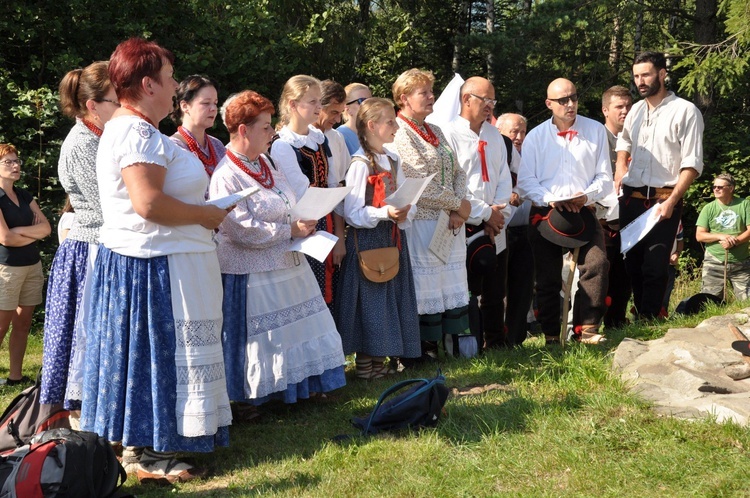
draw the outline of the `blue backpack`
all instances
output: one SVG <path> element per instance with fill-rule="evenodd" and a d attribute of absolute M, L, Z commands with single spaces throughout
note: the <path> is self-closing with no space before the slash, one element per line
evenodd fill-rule
<path fill-rule="evenodd" d="M 448 389 L 445 385 L 445 378 L 438 369 L 436 377 L 432 379 L 411 379 L 400 382 L 392 386 L 382 393 L 371 413 L 365 417 L 356 417 L 352 419 L 352 424 L 361 431 L 361 435 L 372 435 L 385 431 L 394 431 L 406 429 L 416 430 L 422 427 L 435 427 L 438 422 L 449 393 Z M 397 395 L 385 401 L 391 396 L 409 386 L 409 388 Z"/>

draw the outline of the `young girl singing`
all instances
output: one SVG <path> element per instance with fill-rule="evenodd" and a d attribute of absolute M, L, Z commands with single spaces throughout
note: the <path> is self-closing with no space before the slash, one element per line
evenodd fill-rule
<path fill-rule="evenodd" d="M 354 187 L 344 200 L 345 221 L 350 225 L 346 240 L 346 255 L 341 272 L 342 293 L 337 296 L 335 312 L 345 354 L 356 353 L 356 377 L 363 379 L 377 379 L 395 371 L 384 363 L 387 356 L 411 358 L 420 356 L 420 336 L 415 292 L 406 236 L 399 225 L 408 224 L 409 205 L 398 208 L 384 204 L 383 199 L 395 191 L 404 180 L 398 155 L 384 148 L 384 144 L 391 143 L 398 128 L 393 103 L 388 99 L 370 98 L 362 104 L 357 116 L 357 132 L 361 148 L 355 153 L 346 177 L 346 185 Z M 358 252 L 390 246 L 400 247 L 398 275 L 388 282 L 376 283 L 365 279 L 358 265 Z"/>

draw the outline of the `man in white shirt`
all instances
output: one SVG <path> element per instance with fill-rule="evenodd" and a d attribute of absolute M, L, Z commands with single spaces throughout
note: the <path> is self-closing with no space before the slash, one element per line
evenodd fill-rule
<path fill-rule="evenodd" d="M 662 218 L 650 232 L 627 252 L 626 267 L 631 279 L 635 307 L 640 317 L 651 319 L 658 317 L 667 285 L 670 254 L 680 220 L 684 193 L 703 170 L 703 121 L 700 111 L 691 103 L 676 96 L 665 88 L 666 62 L 663 53 L 645 52 L 636 57 L 633 67 L 634 81 L 643 100 L 635 104 L 625 120 L 624 127 L 618 138 L 615 183 L 616 192 L 622 189 L 619 205 L 620 222 L 623 227 L 658 203 L 656 211 Z"/>
<path fill-rule="evenodd" d="M 507 252 L 505 248 L 505 224 L 511 213 L 509 202 L 511 194 L 512 182 L 507 162 L 506 146 L 500 132 L 487 122 L 496 103 L 494 87 L 487 79 L 479 77 L 472 77 L 465 81 L 460 90 L 460 114 L 449 123 L 441 127 L 452 149 L 456 152 L 458 162 L 467 175 L 467 198 L 471 205 L 470 216 L 466 223 L 484 231 L 494 242 L 498 251 L 493 272 L 478 275 L 469 271 L 468 282 L 472 296 L 470 307 L 477 306 L 475 297 L 481 294 L 481 317 L 484 348 L 494 348 L 506 346 L 504 327 L 504 302 L 506 282 Z M 472 232 L 471 227 L 467 227 L 467 235 Z"/>
<path fill-rule="evenodd" d="M 611 219 L 602 219 L 602 225 L 604 232 L 607 257 L 610 264 L 609 273 L 609 284 L 607 295 L 609 299 L 608 308 L 603 320 L 605 327 L 621 327 L 627 323 L 627 307 L 631 293 L 630 279 L 626 271 L 624 258 L 620 251 L 620 245 L 619 220 L 616 213 Z M 607 131 L 608 145 L 612 171 L 614 176 L 617 156 L 615 149 L 618 135 L 622 131 L 624 123 L 633 103 L 629 90 L 625 86 L 616 85 L 606 90 L 602 96 L 602 112 L 605 118 L 604 125 Z"/>
<path fill-rule="evenodd" d="M 532 201 L 529 235 L 536 267 L 537 283 L 538 318 L 548 343 L 558 342 L 561 319 L 559 296 L 562 284 L 561 279 L 563 247 L 548 240 L 541 234 L 539 226 L 549 218 L 551 209 L 576 213 L 587 209 L 613 190 L 605 128 L 600 123 L 577 115 L 578 99 L 575 85 L 567 79 L 559 78 L 548 85 L 546 105 L 552 112 L 552 118 L 531 130 L 523 143 L 521 168 L 519 172 L 518 185 L 520 196 Z M 579 250 L 578 266 L 580 274 L 574 314 L 574 329 L 580 342 L 597 344 L 604 339 L 599 332 L 599 325 L 606 309 L 605 301 L 608 265 L 601 226 L 594 221 L 593 235 Z"/>
<path fill-rule="evenodd" d="M 507 274 L 508 290 L 506 294 L 507 303 L 505 319 L 508 344 L 519 345 L 525 340 L 529 326 L 527 318 L 533 297 L 534 281 L 534 263 L 531 246 L 528 239 L 528 227 L 531 202 L 520 198 L 517 192 L 517 177 L 521 161 L 520 151 L 527 132 L 527 119 L 519 114 L 505 113 L 498 117 L 496 126 L 499 131 L 512 142 L 511 157 L 509 163 L 514 189 L 510 203 L 515 209 L 506 227 L 506 234 L 508 257 L 508 267 Z"/>

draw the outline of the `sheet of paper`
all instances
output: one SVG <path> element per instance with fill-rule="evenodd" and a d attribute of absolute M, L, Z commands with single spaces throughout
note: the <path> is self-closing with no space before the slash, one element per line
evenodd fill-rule
<path fill-rule="evenodd" d="M 447 263 L 450 255 L 453 243 L 455 238 L 452 231 L 449 227 L 449 216 L 445 211 L 441 211 L 437 221 L 436 228 L 428 248 L 434 255 L 444 263 Z M 461 227 L 461 231 L 465 228 Z"/>
<path fill-rule="evenodd" d="M 507 239 L 505 232 L 504 234 L 505 228 L 499 234 L 495 236 L 496 255 L 501 253 L 502 251 L 506 249 Z"/>
<path fill-rule="evenodd" d="M 338 237 L 325 231 L 318 231 L 312 235 L 299 239 L 295 239 L 289 250 L 290 251 L 299 251 L 314 258 L 322 263 L 324 262 L 338 240 Z"/>
<path fill-rule="evenodd" d="M 407 205 L 415 205 L 426 187 L 436 174 L 435 173 L 425 178 L 407 178 L 403 184 L 392 194 L 384 199 L 385 204 L 391 205 L 396 208 L 401 208 Z"/>
<path fill-rule="evenodd" d="M 555 197 L 547 202 L 562 202 L 571 200 L 576 199 L 583 196 L 583 195 L 590 196 L 593 194 L 596 194 L 600 192 L 600 187 L 593 185 L 588 188 L 584 190 L 582 194 L 570 196 L 563 196 Z"/>
<path fill-rule="evenodd" d="M 293 220 L 317 220 L 322 218 L 329 214 L 344 198 L 352 189 L 352 187 L 322 188 L 311 187 L 306 190 L 304 195 L 291 210 L 290 213 Z"/>
<path fill-rule="evenodd" d="M 234 205 L 259 191 L 259 187 L 251 187 L 227 196 L 207 201 L 207 204 L 214 205 L 222 209 L 226 209 Z"/>
<path fill-rule="evenodd" d="M 625 254 L 649 233 L 652 228 L 661 220 L 661 215 L 656 215 L 656 209 L 659 204 L 655 204 L 651 208 L 620 230 L 621 242 L 621 253 Z"/>

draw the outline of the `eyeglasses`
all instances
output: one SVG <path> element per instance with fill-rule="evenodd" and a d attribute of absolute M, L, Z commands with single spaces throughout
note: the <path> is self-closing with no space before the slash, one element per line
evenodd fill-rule
<path fill-rule="evenodd" d="M 116 101 L 108 99 L 101 99 L 97 101 L 100 102 L 107 102 L 111 103 L 117 107 L 119 107 L 122 105 L 117 101 Z"/>
<path fill-rule="evenodd" d="M 555 102 L 562 106 L 566 106 L 569 102 L 577 103 L 579 98 L 577 94 L 573 94 L 568 96 L 560 98 L 548 98 L 548 100 Z"/>
<path fill-rule="evenodd" d="M 0 164 L 2 164 L 7 167 L 10 167 L 16 164 L 20 167 L 23 163 L 24 162 L 20 159 L 8 159 L 0 161 Z"/>
<path fill-rule="evenodd" d="M 733 187 L 730 185 L 713 185 L 713 190 L 722 190 L 727 189 Z"/>
<path fill-rule="evenodd" d="M 360 105 L 368 99 L 367 97 L 360 97 L 362 98 L 355 99 L 345 103 L 347 104 L 345 105 L 350 105 L 356 103 Z"/>
<path fill-rule="evenodd" d="M 492 99 L 485 97 L 480 96 L 472 93 L 469 93 L 469 95 L 478 99 L 482 100 L 484 104 L 493 107 L 495 107 L 497 103 L 497 100 Z"/>

